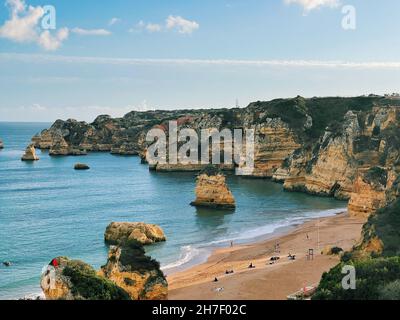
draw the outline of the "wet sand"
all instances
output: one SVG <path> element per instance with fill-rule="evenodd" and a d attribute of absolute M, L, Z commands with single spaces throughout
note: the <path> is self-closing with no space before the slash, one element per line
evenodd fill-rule
<path fill-rule="evenodd" d="M 212 253 L 207 262 L 193 267 L 187 270 L 169 275 L 169 300 L 204 300 L 233 299 L 280 300 L 306 286 L 318 284 L 322 274 L 327 271 L 339 262 L 339 257 L 322 255 L 321 251 L 327 246 L 336 246 L 348 250 L 359 241 L 364 219 L 350 217 L 346 212 L 332 217 L 317 219 L 305 223 L 286 234 L 276 236 L 270 239 L 250 244 L 230 247 L 216 250 Z M 307 260 L 308 249 L 314 249 L 314 259 Z M 281 257 L 276 263 L 269 265 L 272 256 Z M 296 256 L 296 260 L 292 261 L 288 257 L 289 253 Z M 225 275 L 225 270 L 234 270 L 233 274 Z M 250 262 L 254 265 L 255 269 L 249 269 Z M 212 282 L 216 276 L 219 282 Z M 278 244 L 280 253 L 275 251 Z"/>

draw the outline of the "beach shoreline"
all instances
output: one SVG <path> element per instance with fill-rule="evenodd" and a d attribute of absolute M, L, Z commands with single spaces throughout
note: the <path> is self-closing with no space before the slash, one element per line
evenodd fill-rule
<path fill-rule="evenodd" d="M 281 300 L 304 287 L 317 284 L 323 272 L 327 271 L 339 262 L 339 256 L 321 255 L 321 251 L 328 246 L 336 246 L 348 250 L 359 241 L 365 219 L 350 217 L 346 211 L 333 216 L 312 219 L 291 228 L 275 232 L 266 238 L 245 244 L 234 245 L 229 247 L 215 249 L 204 263 L 198 264 L 184 270 L 168 274 L 167 278 L 169 285 L 169 300 L 245 299 L 268 299 Z M 314 259 L 307 260 L 308 249 L 314 249 Z M 280 258 L 276 263 L 270 264 L 270 258 L 276 256 Z M 297 256 L 295 261 L 288 259 L 289 254 Z M 255 267 L 253 270 L 247 267 L 252 263 Z M 230 274 L 224 273 L 231 270 L 235 272 Z M 219 282 L 213 282 L 216 277 Z"/>

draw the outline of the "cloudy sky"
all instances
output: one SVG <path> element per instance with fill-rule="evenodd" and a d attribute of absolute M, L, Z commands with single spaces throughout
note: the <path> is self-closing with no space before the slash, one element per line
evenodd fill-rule
<path fill-rule="evenodd" d="M 400 91 L 400 39 L 397 32 L 400 28 L 400 21 L 395 13 L 400 11 L 399 0 L 284 0 L 118 0 L 108 1 L 88 0 L 78 1 L 56 0 L 0 0 L 0 121 L 52 121 L 58 118 L 75 118 L 91 121 L 98 114 L 121 116 L 131 110 L 232 107 L 239 101 L 241 107 L 252 101 L 300 95 L 307 96 L 378 94 Z M 55 20 L 48 9 L 50 4 L 55 10 Z"/>

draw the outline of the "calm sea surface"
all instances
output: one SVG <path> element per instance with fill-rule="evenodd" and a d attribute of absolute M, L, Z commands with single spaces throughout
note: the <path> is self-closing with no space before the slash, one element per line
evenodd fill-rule
<path fill-rule="evenodd" d="M 345 208 L 345 203 L 331 199 L 314 197 L 303 194 L 282 192 L 282 185 L 265 180 L 246 179 L 229 176 L 228 182 L 238 204 L 235 212 L 208 210 L 197 210 L 188 204 L 194 200 L 195 174 L 190 173 L 150 173 L 146 165 L 141 165 L 138 157 L 115 156 L 105 153 L 94 153 L 81 157 L 49 157 L 47 153 L 38 151 L 40 161 L 33 163 L 21 162 L 20 158 L 33 135 L 51 125 L 46 123 L 0 123 L 0 136 L 6 147 L 0 151 L 0 261 L 12 261 L 12 267 L 0 266 L 0 299 L 18 298 L 30 294 L 40 292 L 39 281 L 42 267 L 54 257 L 62 255 L 84 260 L 97 268 L 106 262 L 107 250 L 103 238 L 105 228 L 111 221 L 141 221 L 161 225 L 168 238 L 167 242 L 145 248 L 149 254 L 160 261 L 163 268 L 167 273 L 194 263 L 203 261 L 213 247 L 227 244 L 231 240 L 245 242 L 271 233 L 278 228 L 296 224 L 313 217 L 332 215 Z M 92 168 L 88 171 L 76 171 L 72 169 L 76 162 L 85 162 Z"/>

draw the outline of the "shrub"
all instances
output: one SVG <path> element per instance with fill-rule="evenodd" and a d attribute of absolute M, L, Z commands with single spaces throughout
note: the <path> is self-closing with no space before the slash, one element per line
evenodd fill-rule
<path fill-rule="evenodd" d="M 72 294 L 77 297 L 88 300 L 130 300 L 129 295 L 121 288 L 117 286 L 109 280 L 103 278 L 97 275 L 94 269 L 90 266 L 82 262 L 72 261 L 63 269 L 62 274 L 70 279 L 72 286 Z"/>
<path fill-rule="evenodd" d="M 346 263 L 341 263 L 331 269 L 328 273 L 324 273 L 318 288 L 313 298 L 315 300 L 375 300 L 381 298 L 383 294 L 390 293 L 395 294 L 397 291 L 391 289 L 397 285 L 387 286 L 392 282 L 400 280 L 400 257 L 385 258 L 371 259 L 360 261 L 350 261 Z M 342 280 L 345 275 L 341 273 L 342 267 L 346 264 L 354 265 L 356 272 L 356 290 L 344 290 L 342 286 Z"/>

